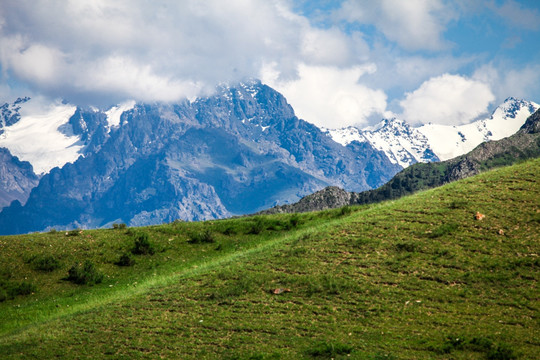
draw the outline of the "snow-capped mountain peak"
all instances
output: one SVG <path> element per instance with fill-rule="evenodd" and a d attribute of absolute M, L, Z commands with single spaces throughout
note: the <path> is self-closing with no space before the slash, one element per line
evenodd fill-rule
<path fill-rule="evenodd" d="M 509 97 L 499 106 L 496 109 L 491 115 L 491 119 L 498 117 L 501 117 L 505 119 L 514 119 L 520 116 L 522 112 L 530 113 L 534 113 L 538 109 L 539 105 L 533 102 L 527 101 L 521 99 L 517 99 L 513 97 Z"/>
<path fill-rule="evenodd" d="M 353 141 L 364 142 L 368 142 L 377 149 L 385 153 L 392 163 L 405 167 L 417 162 L 422 162 L 437 161 L 438 159 L 429 148 L 428 140 L 424 135 L 404 121 L 398 118 L 382 119 L 377 125 L 361 130 L 355 127 L 333 130 L 326 130 L 333 140 L 345 146 Z"/>
<path fill-rule="evenodd" d="M 511 135 L 518 131 L 528 117 L 537 110 L 540 106 L 533 102 L 509 97 L 492 114 L 489 118 L 479 120 L 468 124 L 456 126 L 433 124 L 428 124 L 417 127 L 413 127 L 404 120 L 396 118 L 384 119 L 376 125 L 362 129 L 354 127 L 333 130 L 323 129 L 333 140 L 345 146 L 354 141 L 369 143 L 379 150 L 383 151 L 393 163 L 406 167 L 417 162 L 427 162 L 450 159 L 468 152 L 484 141 L 498 140 Z"/>
<path fill-rule="evenodd" d="M 499 140 L 515 133 L 525 123 L 526 119 L 540 107 L 540 105 L 533 102 L 511 98 L 507 98 L 503 103 L 495 109 L 489 118 L 478 120 L 469 124 L 454 126 L 431 124 L 421 126 L 418 130 L 428 138 L 432 151 L 442 160 L 447 160 L 466 153 L 472 150 L 481 143 L 487 141 Z"/>

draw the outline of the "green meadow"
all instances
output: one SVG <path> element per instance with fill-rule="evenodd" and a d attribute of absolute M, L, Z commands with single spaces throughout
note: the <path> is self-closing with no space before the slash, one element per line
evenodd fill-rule
<path fill-rule="evenodd" d="M 154 359 L 158 358 L 209 359 L 540 359 L 539 289 L 540 269 L 540 158 L 496 170 L 390 202 L 311 213 L 270 215 L 191 223 L 181 222 L 141 228 L 127 228 L 117 224 L 113 229 L 64 231 L 0 237 L 0 358 Z M 486 217 L 476 220 L 477 211 Z"/>

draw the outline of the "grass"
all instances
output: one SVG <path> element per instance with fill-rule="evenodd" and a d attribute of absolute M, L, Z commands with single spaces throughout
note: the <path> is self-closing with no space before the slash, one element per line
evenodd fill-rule
<path fill-rule="evenodd" d="M 61 231 L 0 238 L 0 293 L 24 283 L 33 291 L 12 294 L 0 302 L 0 351 L 2 358 L 102 358 L 288 359 L 539 359 L 540 349 L 538 338 L 538 287 L 540 263 L 540 187 L 536 179 L 540 171 L 540 159 L 504 168 L 393 202 L 304 214 L 287 214 L 194 223 L 181 222 L 138 229 L 87 230 L 71 235 Z M 72 265 L 92 261 L 94 270 L 104 275 L 101 284 L 79 285 L 65 280 Z M 133 251 L 142 233 L 141 249 L 146 249 L 146 242 L 153 252 Z M 481 222 L 473 219 L 477 210 L 487 216 Z"/>

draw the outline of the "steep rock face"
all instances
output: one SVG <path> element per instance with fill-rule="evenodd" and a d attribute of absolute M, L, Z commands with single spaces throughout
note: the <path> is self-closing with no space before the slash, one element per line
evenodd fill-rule
<path fill-rule="evenodd" d="M 0 148 L 0 209 L 9 205 L 12 201 L 16 200 L 21 203 L 25 203 L 30 193 L 31 189 L 37 186 L 39 178 L 34 173 L 31 165 L 27 162 L 22 162 L 16 157 L 12 156 L 10 152 L 4 148 Z"/>
<path fill-rule="evenodd" d="M 399 166 L 391 163 L 383 153 L 366 144 L 354 144 L 344 147 L 336 143 L 316 127 L 296 117 L 282 95 L 259 82 L 253 81 L 233 87 L 221 86 L 215 95 L 207 98 L 173 104 L 138 104 L 122 114 L 112 127 L 110 117 L 91 109 L 77 109 L 69 121 L 72 133 L 85 138 L 86 153 L 76 161 L 51 170 L 32 192 L 25 207 L 17 203 L 0 213 L 0 233 L 4 234 L 43 230 L 49 227 L 64 228 L 106 226 L 112 222 L 125 222 L 131 225 L 145 225 L 178 220 L 202 220 L 255 212 L 268 207 L 298 200 L 305 195 L 331 185 L 339 185 L 349 190 L 360 191 L 382 185 L 399 170 Z"/>

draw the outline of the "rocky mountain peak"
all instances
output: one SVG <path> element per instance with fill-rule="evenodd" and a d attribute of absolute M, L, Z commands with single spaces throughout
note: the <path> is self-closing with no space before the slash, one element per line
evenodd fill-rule
<path fill-rule="evenodd" d="M 12 104 L 8 103 L 4 103 L 4 104 L 0 106 L 0 134 L 4 133 L 3 127 L 10 126 L 14 124 L 19 121 L 21 117 L 19 112 L 21 108 L 21 105 L 25 103 L 30 100 L 30 97 L 18 97 Z"/>
<path fill-rule="evenodd" d="M 504 102 L 495 109 L 491 115 L 491 119 L 498 116 L 507 119 L 515 119 L 518 115 L 520 111 L 526 111 L 530 114 L 534 113 L 539 106 L 533 102 L 513 97 L 509 97 L 504 100 Z"/>

